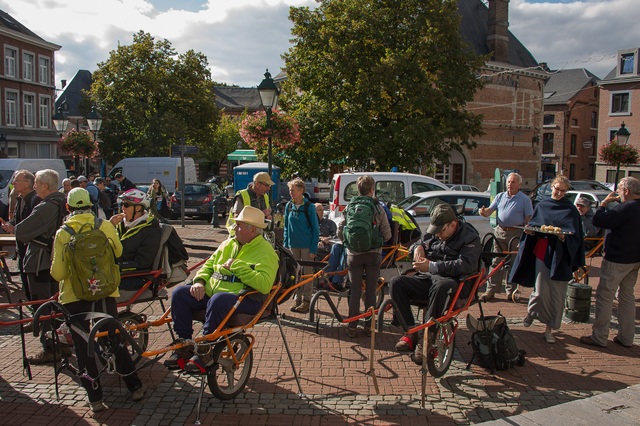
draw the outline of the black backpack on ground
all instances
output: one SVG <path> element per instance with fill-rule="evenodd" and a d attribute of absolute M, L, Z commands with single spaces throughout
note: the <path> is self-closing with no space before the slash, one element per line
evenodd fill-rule
<path fill-rule="evenodd" d="M 493 373 L 497 370 L 506 370 L 516 365 L 523 366 L 525 362 L 525 351 L 518 349 L 513 335 L 509 328 L 505 317 L 499 313 L 495 316 L 488 316 L 477 319 L 470 314 L 467 315 L 467 326 L 472 333 L 471 340 L 471 344 L 473 348 L 473 357 L 470 363 L 476 358 L 480 366 L 489 369 Z"/>

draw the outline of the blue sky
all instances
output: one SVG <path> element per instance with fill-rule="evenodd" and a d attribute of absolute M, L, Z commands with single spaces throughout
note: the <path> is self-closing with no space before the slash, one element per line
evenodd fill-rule
<path fill-rule="evenodd" d="M 249 87 L 257 87 L 267 67 L 275 75 L 283 65 L 281 55 L 289 49 L 291 24 L 288 18 L 289 5 L 316 7 L 314 0 L 39 0 L 0 0 L 0 8 L 46 40 L 63 46 L 56 56 L 56 85 L 63 79 L 71 79 L 78 69 L 95 70 L 119 44 L 130 44 L 133 34 L 142 29 L 156 37 L 168 39 L 179 53 L 191 49 L 204 53 L 208 58 L 214 81 Z M 602 78 L 614 67 L 616 50 L 640 46 L 640 23 L 636 13 L 640 0 L 510 0 L 510 29 L 524 44 L 539 62 L 547 62 L 551 68 L 586 68 Z"/>

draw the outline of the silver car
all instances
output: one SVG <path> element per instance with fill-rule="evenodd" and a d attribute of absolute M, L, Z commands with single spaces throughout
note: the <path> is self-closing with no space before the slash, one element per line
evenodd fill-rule
<path fill-rule="evenodd" d="M 575 204 L 575 202 L 578 198 L 583 197 L 589 200 L 591 205 L 590 207 L 594 209 L 598 207 L 603 200 L 613 191 L 597 190 L 568 190 L 565 196 L 569 199 Z M 608 206 L 615 206 L 614 202 Z"/>
<path fill-rule="evenodd" d="M 486 193 L 471 191 L 430 191 L 415 194 L 400 202 L 398 206 L 408 211 L 414 218 L 424 232 L 427 228 L 430 222 L 429 212 L 438 204 L 447 203 L 454 205 L 467 222 L 473 225 L 478 231 L 481 239 L 488 233 L 493 231 L 489 218 L 485 218 L 479 214 L 479 208 L 490 206 L 490 195 Z"/>

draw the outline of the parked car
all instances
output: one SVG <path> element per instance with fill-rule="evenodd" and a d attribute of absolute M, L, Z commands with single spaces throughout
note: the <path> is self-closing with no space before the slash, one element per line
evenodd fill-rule
<path fill-rule="evenodd" d="M 330 218 L 338 223 L 342 218 L 342 212 L 352 197 L 358 195 L 357 184 L 357 180 L 360 176 L 368 175 L 374 178 L 375 182 L 375 196 L 383 202 L 396 204 L 413 194 L 429 191 L 448 191 L 448 186 L 433 178 L 417 174 L 394 172 L 351 172 L 349 173 L 339 173 L 334 175 L 332 179 L 330 191 Z"/>
<path fill-rule="evenodd" d="M 597 208 L 600 204 L 612 191 L 608 190 L 607 191 L 599 190 L 568 190 L 565 196 L 569 199 L 574 203 L 578 198 L 583 197 L 588 199 L 591 204 L 591 208 Z M 615 202 L 608 205 L 611 206 L 615 205 Z"/>
<path fill-rule="evenodd" d="M 216 201 L 218 214 L 224 218 L 227 213 L 227 202 L 226 197 L 220 197 L 221 191 L 215 184 L 201 183 L 185 184 L 185 216 L 194 216 L 206 218 L 209 220 L 212 219 L 213 205 Z M 171 206 L 173 217 L 180 217 L 182 200 L 182 194 L 177 190 L 171 197 Z"/>
<path fill-rule="evenodd" d="M 425 231 L 430 223 L 430 213 L 436 205 L 446 203 L 454 205 L 465 220 L 474 226 L 478 231 L 481 238 L 493 231 L 489 218 L 485 218 L 479 214 L 479 208 L 490 206 L 490 195 L 482 192 L 468 191 L 431 191 L 414 194 L 399 203 L 398 206 L 406 210 L 413 216 L 423 231 Z"/>
<path fill-rule="evenodd" d="M 571 190 L 601 190 L 611 192 L 611 191 L 608 187 L 597 181 L 589 180 L 570 180 Z M 534 206 L 544 198 L 551 195 L 551 179 L 543 183 L 536 186 L 529 195 Z"/>
<path fill-rule="evenodd" d="M 462 184 L 447 184 L 448 187 L 453 191 L 469 191 L 480 192 L 480 190 L 476 187 L 472 185 Z"/>

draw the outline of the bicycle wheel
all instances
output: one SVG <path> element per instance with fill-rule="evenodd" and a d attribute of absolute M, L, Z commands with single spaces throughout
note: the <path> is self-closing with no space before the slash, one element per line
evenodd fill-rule
<path fill-rule="evenodd" d="M 137 325 L 147 322 L 141 315 L 128 311 L 118 313 L 118 320 L 126 327 Z M 147 348 L 149 336 L 147 329 L 131 330 L 129 333 L 137 343 L 144 352 Z M 141 355 L 131 348 L 131 346 L 127 344 L 127 348 L 135 364 L 142 358 Z"/>
<path fill-rule="evenodd" d="M 217 398 L 221 400 L 230 400 L 234 398 L 242 392 L 248 381 L 251 373 L 253 357 L 253 352 L 249 350 L 250 344 L 249 339 L 242 334 L 229 337 L 229 342 L 223 342 L 217 345 L 214 349 L 214 364 L 207 372 L 207 380 L 211 393 Z M 241 360 L 246 353 L 246 358 L 241 362 L 235 362 Z"/>
<path fill-rule="evenodd" d="M 437 378 L 442 377 L 448 370 L 453 358 L 455 343 L 455 336 L 450 320 L 438 328 L 436 332 L 429 334 L 428 339 L 429 347 L 427 351 L 427 367 L 429 372 L 432 377 Z"/>

